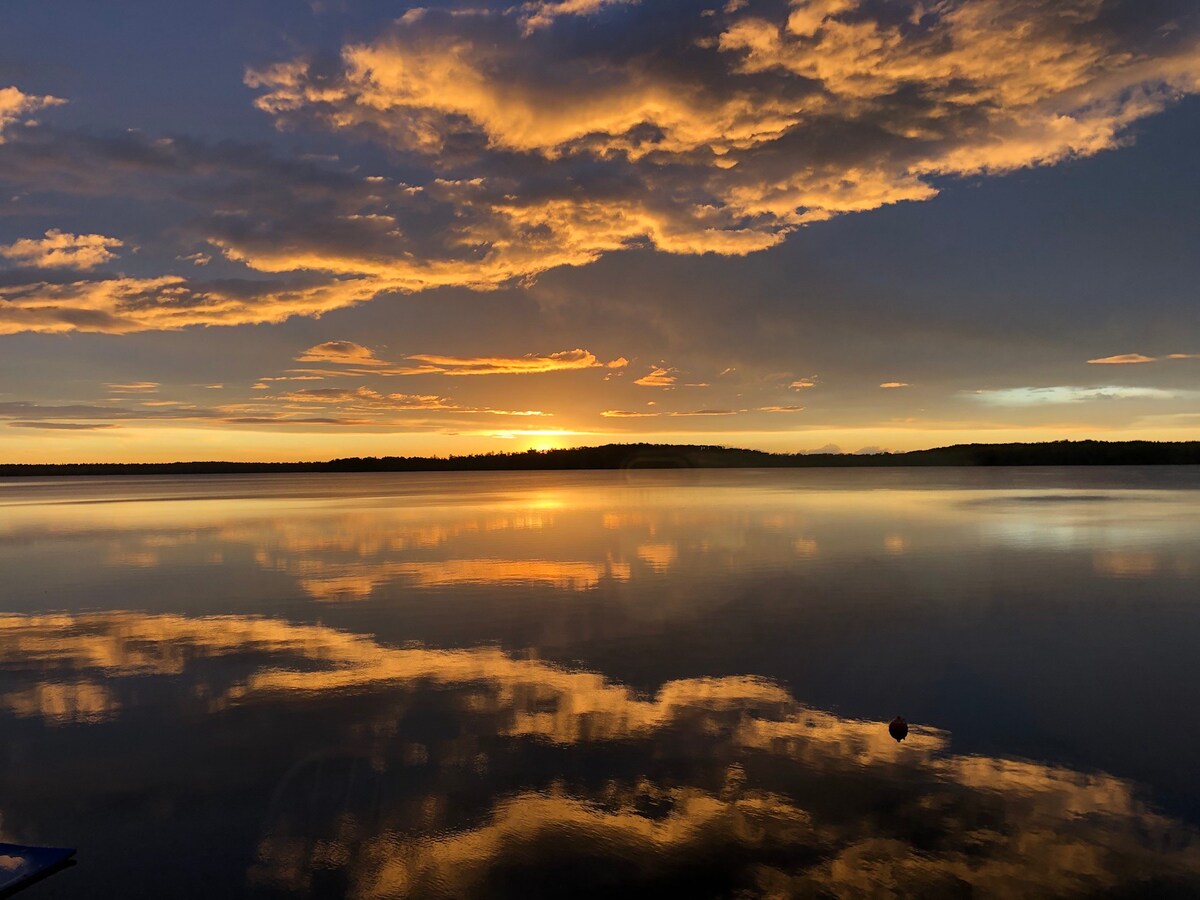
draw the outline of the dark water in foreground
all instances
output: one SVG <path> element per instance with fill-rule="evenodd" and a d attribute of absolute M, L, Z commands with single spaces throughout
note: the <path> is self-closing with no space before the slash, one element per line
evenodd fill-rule
<path fill-rule="evenodd" d="M 325 475 L 0 481 L 0 842 L 78 846 L 78 864 L 29 889 L 24 897 L 547 897 L 1200 896 L 1200 471 L 1164 470 L 814 470 L 737 472 Z M 889 738 L 885 722 L 900 712 L 914 727 L 903 745 Z"/>

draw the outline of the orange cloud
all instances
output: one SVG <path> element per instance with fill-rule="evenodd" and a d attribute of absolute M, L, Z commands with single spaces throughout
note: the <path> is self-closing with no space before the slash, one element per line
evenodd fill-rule
<path fill-rule="evenodd" d="M 559 15 L 590 15 L 607 5 L 603 0 L 525 3 L 518 23 L 496 16 L 463 17 L 427 10 L 375 39 L 343 46 L 341 69 L 333 74 L 300 58 L 247 73 L 247 84 L 263 91 L 256 105 L 282 123 L 294 121 L 363 133 L 435 161 L 467 134 L 490 150 L 555 162 L 577 159 L 612 163 L 635 175 L 637 189 L 618 196 L 585 188 L 549 196 L 510 190 L 491 199 L 485 161 L 465 179 L 489 205 L 485 216 L 463 230 L 491 250 L 471 277 L 530 266 L 550 250 L 549 265 L 579 265 L 601 254 L 643 242 L 667 252 L 743 254 L 774 245 L 795 227 L 841 214 L 936 196 L 930 177 L 1007 171 L 1092 154 L 1119 145 L 1127 125 L 1163 109 L 1175 96 L 1200 90 L 1200 46 L 1192 29 L 1145 27 L 1163 38 L 1143 45 L 1133 30 L 1110 27 L 1097 0 L 1052 4 L 1035 0 L 989 0 L 931 5 L 906 23 L 861 0 L 794 0 L 783 10 L 765 15 L 731 2 L 721 14 L 681 16 L 675 27 L 687 37 L 688 56 L 635 54 L 607 44 L 564 56 L 549 35 Z M 621 5 L 632 29 L 641 13 L 636 5 Z M 665 180 L 664 161 L 683 175 Z M 819 150 L 826 145 L 840 146 L 836 159 Z"/>
<path fill-rule="evenodd" d="M 65 431 L 85 431 L 118 428 L 122 426 L 110 423 L 87 423 L 65 422 L 31 421 L 13 421 L 7 423 L 9 427 Z"/>
<path fill-rule="evenodd" d="M 156 382 L 135 382 L 133 383 L 106 383 L 110 393 L 117 394 L 155 393 L 161 385 Z"/>
<path fill-rule="evenodd" d="M 24 332 L 62 333 L 76 331 L 118 334 L 155 330 L 171 330 L 197 325 L 234 325 L 281 322 L 295 315 L 314 316 L 372 299 L 380 287 L 366 279 L 331 280 L 314 284 L 247 283 L 195 283 L 179 276 L 169 275 L 156 278 L 123 277 L 62 283 L 41 282 L 0 287 L 0 335 Z"/>
<path fill-rule="evenodd" d="M 889 389 L 896 389 L 909 387 L 908 383 L 894 381 L 890 382 L 884 382 L 879 385 L 880 388 Z"/>
<path fill-rule="evenodd" d="M 491 356 L 487 357 L 460 357 L 426 354 L 419 354 L 405 357 L 420 364 L 412 367 L 397 366 L 379 358 L 369 349 L 349 341 L 329 341 L 310 348 L 297 357 L 297 361 L 330 363 L 375 368 L 338 370 L 289 370 L 295 372 L 308 372 L 315 376 L 352 374 L 399 375 L 422 375 L 473 376 L 515 374 L 533 374 L 594 368 L 618 369 L 628 365 L 628 360 L 621 356 L 605 364 L 589 351 L 578 348 L 546 354 L 528 354 L 518 357 Z"/>
<path fill-rule="evenodd" d="M 300 356 L 296 357 L 297 361 L 310 362 L 353 364 L 361 366 L 382 366 L 388 364 L 374 355 L 374 351 L 355 343 L 348 341 L 335 340 L 321 343 L 305 350 Z"/>
<path fill-rule="evenodd" d="M 559 0 L 552 2 L 545 0 L 535 0 L 521 4 L 521 19 L 526 33 L 551 25 L 556 18 L 563 16 L 585 16 L 594 14 L 606 6 L 633 3 L 638 0 Z"/>
<path fill-rule="evenodd" d="M 7 128 L 20 121 L 25 117 L 41 109 L 58 105 L 65 104 L 65 100 L 51 96 L 38 96 L 25 94 L 14 86 L 0 88 L 0 144 L 4 143 L 4 133 Z"/>
<path fill-rule="evenodd" d="M 317 388 L 299 390 L 281 395 L 279 399 L 296 403 L 330 405 L 339 405 L 351 410 L 357 409 L 386 410 L 443 410 L 460 408 L 446 398 L 433 395 L 415 395 L 398 393 L 382 394 L 365 386 L 353 389 Z"/>
<path fill-rule="evenodd" d="M 1159 56 L 1125 54 L 1116 50 L 1124 36 L 1100 25 L 1105 4 L 1092 0 L 1047 4 L 1030 0 L 978 0 L 921 10 L 919 24 L 873 19 L 863 0 L 793 0 L 785 23 L 747 15 L 730 24 L 717 41 L 721 51 L 736 55 L 741 72 L 784 72 L 820 83 L 826 97 L 816 111 L 868 111 L 903 89 L 917 88 L 933 105 L 902 127 L 901 137 L 937 145 L 947 136 L 937 121 L 957 109 L 973 108 L 983 114 L 982 126 L 912 161 L 902 172 L 918 175 L 1006 171 L 1092 153 L 1115 146 L 1122 127 L 1163 107 L 1175 92 L 1200 88 L 1200 52 L 1193 34 L 1182 38 Z M 902 185 L 901 171 L 893 171 L 890 180 Z"/>
<path fill-rule="evenodd" d="M 451 376 L 468 376 L 502 374 L 530 374 L 601 367 L 608 368 L 621 368 L 629 362 L 622 357 L 605 364 L 589 351 L 578 348 L 544 355 L 530 354 L 519 357 L 459 357 L 419 354 L 406 358 L 430 365 L 432 371 Z"/>
<path fill-rule="evenodd" d="M 418 395 L 398 393 L 384 394 L 366 387 L 359 387 L 354 389 L 322 388 L 305 389 L 283 394 L 275 399 L 288 403 L 303 405 L 313 404 L 338 407 L 343 410 L 351 412 L 419 411 L 451 411 L 464 414 L 479 414 L 524 417 L 543 417 L 551 414 L 536 410 L 514 410 L 485 407 L 467 407 L 459 405 L 448 398 L 435 395 Z M 360 422 L 351 422 L 347 424 L 363 424 Z"/>
<path fill-rule="evenodd" d="M 20 239 L 9 245 L 0 247 L 0 256 L 13 260 L 23 265 L 45 268 L 71 268 L 83 270 L 93 268 L 115 258 L 114 249 L 124 246 L 121 240 L 97 234 L 74 235 L 50 228 L 41 239 Z"/>
<path fill-rule="evenodd" d="M 640 378 L 635 380 L 635 384 L 644 386 L 667 387 L 674 386 L 677 381 L 677 376 L 678 370 L 673 368 L 660 367 L 652 367 L 650 373 Z"/>
<path fill-rule="evenodd" d="M 308 273 L 293 282 L 198 283 L 173 275 L 0 287 L 0 332 L 138 331 L 282 321 L 294 315 L 316 316 L 379 296 L 450 286 L 484 290 L 526 281 L 556 267 L 587 265 L 610 253 L 638 247 L 679 254 L 745 255 L 778 245 L 794 230 L 835 216 L 935 197 L 937 179 L 1047 165 L 1121 146 L 1133 124 L 1200 88 L 1200 38 L 1191 19 L 1170 20 L 1158 4 L 1132 5 L 1119 23 L 1101 0 L 978 0 L 925 4 L 906 17 L 868 0 L 797 0 L 771 6 L 734 2 L 672 17 L 669 35 L 650 4 L 603 0 L 531 0 L 515 7 L 414 8 L 379 33 L 344 45 L 334 65 L 298 58 L 246 72 L 245 82 L 260 92 L 255 104 L 281 126 L 304 126 L 377 141 L 404 154 L 407 185 L 393 178 L 265 155 L 259 149 L 132 137 L 149 177 L 132 179 L 111 147 L 79 138 L 70 152 L 42 162 L 31 148 L 19 162 L 25 182 L 88 183 L 88 189 L 120 196 L 132 189 L 178 198 L 182 179 L 200 181 L 202 237 L 231 261 L 261 273 Z M 56 240 L 85 243 L 31 256 L 89 268 L 112 256 L 111 237 L 57 234 Z M 570 53 L 562 52 L 564 19 L 603 11 L 643 41 L 613 42 L 604 28 L 574 30 Z M 12 87 L 0 89 L 0 129 L 61 100 L 26 95 Z M 480 373 L 537 369 L 538 362 L 479 360 Z M 637 383 L 668 387 L 668 369 Z M 475 374 L 466 359 L 455 374 Z M 265 185 L 247 197 L 246 183 Z"/>
<path fill-rule="evenodd" d="M 1087 360 L 1089 364 L 1139 364 L 1157 361 L 1158 358 L 1135 353 L 1129 353 L 1106 357 Z"/>
<path fill-rule="evenodd" d="M 1165 360 L 1190 359 L 1200 358 L 1200 354 L 1189 354 L 1175 353 L 1160 357 L 1153 357 L 1135 353 L 1131 353 L 1087 360 L 1089 364 L 1139 364 L 1150 363 Z"/>

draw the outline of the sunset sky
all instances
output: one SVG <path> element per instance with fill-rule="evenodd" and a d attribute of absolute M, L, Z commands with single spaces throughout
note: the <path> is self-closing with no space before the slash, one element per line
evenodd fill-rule
<path fill-rule="evenodd" d="M 782 451 L 908 449 L 969 441 L 1200 438 L 1200 7 L 1192 0 L 546 0 L 411 5 L 364 0 L 123 0 L 7 0 L 0 8 L 0 462 L 311 459 L 353 455 L 460 453 L 637 441 L 715 443 Z"/>

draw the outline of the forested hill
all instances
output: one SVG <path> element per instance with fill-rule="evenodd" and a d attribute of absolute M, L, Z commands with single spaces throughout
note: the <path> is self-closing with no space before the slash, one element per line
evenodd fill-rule
<path fill-rule="evenodd" d="M 1043 443 L 1007 444 L 970 444 L 898 453 L 850 454 L 784 454 L 716 446 L 637 444 L 612 444 L 596 447 L 441 457 L 349 457 L 320 462 L 282 463 L 212 462 L 34 464 L 0 464 L 0 476 L 167 474 L 235 474 L 242 473 L 563 470 L 651 468 L 879 467 L 898 466 L 1063 466 L 1200 464 L 1200 442 L 1147 442 L 1058 441 Z"/>

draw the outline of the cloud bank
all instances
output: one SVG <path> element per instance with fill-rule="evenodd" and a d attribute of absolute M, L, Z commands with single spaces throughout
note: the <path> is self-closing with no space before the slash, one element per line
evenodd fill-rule
<path fill-rule="evenodd" d="M 183 205 L 192 210 L 180 258 L 220 255 L 248 272 L 237 286 L 168 274 L 63 282 L 48 276 L 0 286 L 0 332 L 85 330 L 117 332 L 281 321 L 293 315 L 314 316 L 390 293 L 412 293 L 448 286 L 485 290 L 529 280 L 555 267 L 587 265 L 612 252 L 641 247 L 673 254 L 745 255 L 777 245 L 798 228 L 840 215 L 935 197 L 947 177 L 993 175 L 1092 155 L 1130 140 L 1129 126 L 1200 89 L 1200 28 L 1182 0 L 945 0 L 928 4 L 849 0 L 749 0 L 714 9 L 695 0 L 631 3 L 614 0 L 535 0 L 526 4 L 413 10 L 377 33 L 344 43 L 334 60 L 310 55 L 250 66 L 244 80 L 257 94 L 256 105 L 280 127 L 375 144 L 389 154 L 379 173 L 312 157 L 281 157 L 263 147 L 126 133 L 109 137 L 12 125 L 60 100 L 0 89 L 0 181 L 16 186 Z M 113 249 L 106 245 L 67 253 L 78 269 Z M 62 265 L 32 254 L 34 265 Z"/>

